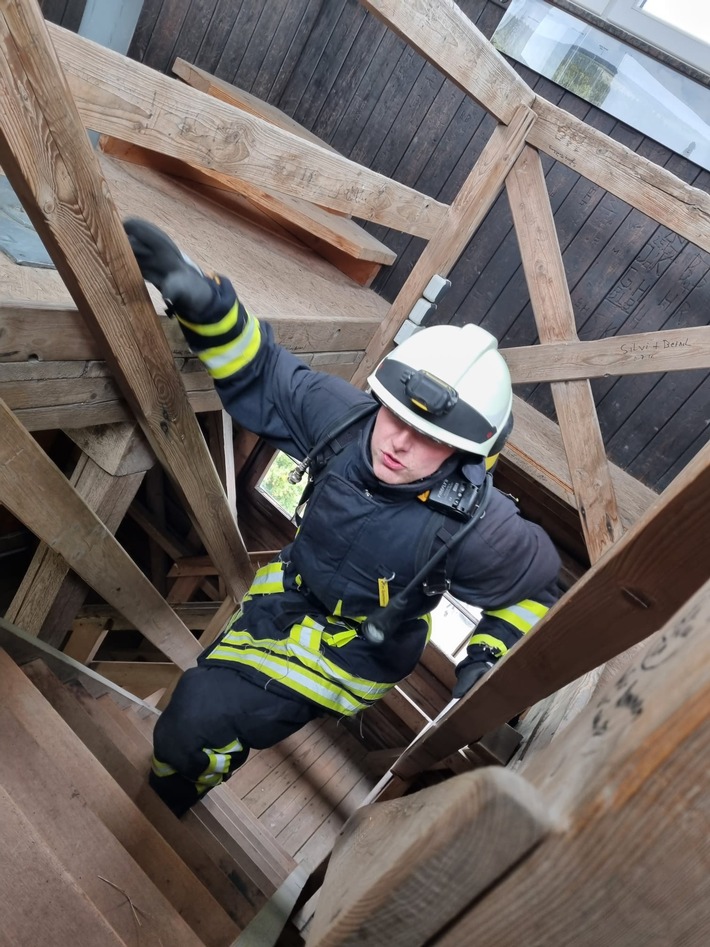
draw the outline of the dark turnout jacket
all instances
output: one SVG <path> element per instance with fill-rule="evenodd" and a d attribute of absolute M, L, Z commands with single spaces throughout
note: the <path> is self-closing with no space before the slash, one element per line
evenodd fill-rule
<path fill-rule="evenodd" d="M 360 633 L 361 621 L 407 585 L 436 546 L 433 536 L 443 517 L 419 498 L 447 476 L 457 475 L 480 485 L 485 475 L 484 461 L 453 455 L 435 474 L 413 484 L 391 485 L 380 482 L 373 473 L 369 447 L 374 415 L 330 459 L 319 474 L 295 540 L 283 550 L 278 560 L 260 570 L 226 632 L 200 660 L 234 668 L 253 682 L 305 698 L 336 714 L 353 714 L 379 698 L 415 668 L 432 628 L 429 614 L 442 595 L 429 596 L 419 587 L 408 597 L 408 612 L 384 644 L 373 644 Z M 243 426 L 299 461 L 356 405 L 371 402 L 372 397 L 339 378 L 313 370 L 275 342 L 269 325 L 258 321 L 237 301 L 229 281 L 221 280 L 212 308 L 197 324 L 179 319 L 188 342 L 210 371 L 226 410 Z M 484 610 L 460 668 L 469 662 L 501 656 L 544 615 L 556 599 L 559 558 L 544 530 L 522 518 L 511 499 L 493 488 L 484 516 L 449 555 L 445 571 L 453 596 Z"/>

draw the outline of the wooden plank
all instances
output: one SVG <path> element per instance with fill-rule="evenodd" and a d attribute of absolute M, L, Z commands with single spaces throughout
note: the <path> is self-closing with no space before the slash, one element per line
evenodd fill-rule
<path fill-rule="evenodd" d="M 56 711 L 138 807 L 200 881 L 240 927 L 248 923 L 254 913 L 250 898 L 257 905 L 261 899 L 255 889 L 249 887 L 246 877 L 240 877 L 233 863 L 227 870 L 236 873 L 237 886 L 208 854 L 200 838 L 180 820 L 176 820 L 157 795 L 148 787 L 145 767 L 136 768 L 136 753 L 123 754 L 114 739 L 116 732 L 105 729 L 107 717 L 98 713 L 94 716 L 88 711 L 104 709 L 82 689 L 78 693 L 75 687 L 70 690 L 47 668 L 43 661 L 38 660 L 24 666 L 23 671 Z M 79 701 L 77 693 L 85 694 L 87 701 L 83 706 Z M 140 719 L 130 710 L 130 719 L 136 725 Z"/>
<path fill-rule="evenodd" d="M 108 624 L 112 632 L 131 631 L 136 630 L 134 624 L 127 619 L 111 606 L 102 604 L 84 605 L 78 614 L 74 624 L 78 629 L 84 624 L 90 625 L 97 624 Z M 192 632 L 204 630 L 220 607 L 217 602 L 190 602 L 174 606 L 174 611 Z"/>
<path fill-rule="evenodd" d="M 455 947 L 467 943 L 573 943 L 582 947 L 610 943 L 639 947 L 650 944 L 704 944 L 710 935 L 710 891 L 705 866 L 710 847 L 703 809 L 708 795 L 708 773 L 710 690 L 710 584 L 706 584 L 649 640 L 626 671 L 615 679 L 551 745 L 530 760 L 523 773 L 562 817 L 565 829 L 547 837 L 530 857 L 491 890 L 437 942 L 442 947 Z"/>
<path fill-rule="evenodd" d="M 336 153 L 336 150 L 284 112 L 269 103 L 178 57 L 172 65 L 172 72 L 194 88 L 258 117 L 279 128 Z"/>
<path fill-rule="evenodd" d="M 0 859 L 0 887 L 3 892 L 3 937 L 5 943 L 20 946 L 41 943 L 90 944 L 94 947 L 125 947 L 124 941 L 120 939 L 45 843 L 43 839 L 6 791 L 0 788 L 0 832 L 4 850 L 13 856 Z M 41 910 L 36 909 L 41 901 Z"/>
<path fill-rule="evenodd" d="M 671 371 L 710 368 L 710 327 L 697 326 L 631 334 L 584 341 L 566 341 L 538 345 L 504 348 L 500 350 L 508 365 L 513 383 L 545 382 Z"/>
<path fill-rule="evenodd" d="M 228 500 L 229 507 L 236 519 L 237 514 L 236 499 L 236 483 L 235 460 L 233 440 L 234 430 L 234 423 L 230 415 L 223 409 L 218 412 L 212 413 L 207 416 L 207 429 L 210 451 Z"/>
<path fill-rule="evenodd" d="M 181 668 L 189 667 L 200 652 L 196 641 L 93 511 L 78 494 L 4 404 L 0 400 L 0 500 L 23 522 L 53 550 L 59 554 L 84 581 L 133 621 L 143 634 Z M 26 489 L 27 483 L 35 483 L 35 490 L 29 496 Z"/>
<path fill-rule="evenodd" d="M 161 688 L 170 686 L 180 675 L 180 670 L 174 664 L 153 662 L 102 661 L 92 664 L 92 669 L 99 675 L 112 681 L 120 687 L 140 698 L 145 698 Z"/>
<path fill-rule="evenodd" d="M 513 413 L 515 420 L 514 430 L 504 450 L 504 457 L 564 503 L 576 509 L 568 462 L 565 455 L 558 425 L 520 398 L 514 395 Z M 616 466 L 611 464 L 611 474 L 623 526 L 627 528 L 646 512 L 658 496 L 655 492 Z"/>
<path fill-rule="evenodd" d="M 68 639 L 62 650 L 69 657 L 83 664 L 89 664 L 93 659 L 108 633 L 108 629 L 105 622 L 96 622 L 92 623 L 84 622 L 79 625 L 75 622 Z"/>
<path fill-rule="evenodd" d="M 226 788 L 219 787 L 205 796 L 191 811 L 190 815 L 200 820 L 220 841 L 235 860 L 267 896 L 271 896 L 296 867 L 296 863 L 273 838 L 243 803 L 226 793 Z"/>
<path fill-rule="evenodd" d="M 152 947 L 161 947 L 161 936 L 185 947 L 197 947 L 201 942 L 87 804 L 79 789 L 68 780 L 55 759 L 47 755 L 4 707 L 0 712 L 3 737 L 3 751 L 0 755 L 0 784 L 15 800 L 59 860 L 75 879 L 86 896 L 106 918 L 119 937 L 128 944 L 135 935 L 135 918 L 130 903 L 141 913 L 141 942 Z"/>
<path fill-rule="evenodd" d="M 525 137 L 535 116 L 526 106 L 520 106 L 509 126 L 497 126 L 474 167 L 459 191 L 438 231 L 424 249 L 381 325 L 369 343 L 364 356 L 352 378 L 353 383 L 363 385 L 372 370 L 391 344 L 397 332 L 433 276 L 439 274 L 445 278 L 502 189 L 506 176 L 525 144 Z"/>
<path fill-rule="evenodd" d="M 422 947 L 463 909 L 535 847 L 550 831 L 551 823 L 540 795 L 520 777 L 499 768 L 464 774 L 400 800 L 380 803 L 358 810 L 333 852 L 307 940 L 308 947 L 353 947 L 357 945 Z"/>
<path fill-rule="evenodd" d="M 368 220 L 426 237 L 433 235 L 445 212 L 445 205 L 329 151 L 163 75 L 49 23 L 50 34 L 65 71 L 70 88 L 86 127 L 229 175 Z"/>
<path fill-rule="evenodd" d="M 706 553 L 710 514 L 706 500 L 710 482 L 710 446 L 704 448 L 629 531 L 598 561 L 527 636 L 498 663 L 493 671 L 445 714 L 436 727 L 422 733 L 392 769 L 401 778 L 409 778 L 551 694 L 651 635 L 707 580 L 710 567 Z"/>
<path fill-rule="evenodd" d="M 9 709 L 47 754 L 52 757 L 79 790 L 89 806 L 138 864 L 205 944 L 221 947 L 224 942 L 223 913 L 217 903 L 197 881 L 192 873 L 122 791 L 110 775 L 44 699 L 5 652 L 0 651 L 0 674 L 3 686 L 0 690 L 0 705 Z"/>
<path fill-rule="evenodd" d="M 147 472 L 155 465 L 155 459 L 136 424 L 116 424 L 114 425 L 88 427 L 80 431 L 72 430 L 66 434 L 91 460 L 108 473 L 115 477 L 120 477 L 135 473 Z"/>
<path fill-rule="evenodd" d="M 193 162 L 183 161 L 107 136 L 102 136 L 101 147 L 103 152 L 119 159 L 151 168 L 162 173 L 225 192 L 240 195 L 294 236 L 316 250 L 324 242 L 355 260 L 392 264 L 396 258 L 395 253 L 349 218 L 337 215 L 305 200 L 282 194 L 218 171 L 203 169 Z"/>
<path fill-rule="evenodd" d="M 115 375 L 155 453 L 176 484 L 208 549 L 212 552 L 230 591 L 237 597 L 247 589 L 240 569 L 246 566 L 246 553 L 193 412 L 190 408 L 164 336 L 159 327 L 132 252 L 100 170 L 99 163 L 84 130 L 38 7 L 27 2 L 7 8 L 0 17 L 0 43 L 5 55 L 0 60 L 0 98 L 4 119 L 0 132 L 0 162 L 71 294 L 105 349 Z"/>
<path fill-rule="evenodd" d="M 74 659 L 0 617 L 0 645 L 13 659 L 18 665 L 41 659 L 61 681 L 78 681 L 91 694 L 97 697 L 109 692 L 118 705 L 125 708 L 134 708 L 138 713 L 154 715 L 156 711 L 153 707 L 99 675 Z"/>
<path fill-rule="evenodd" d="M 538 117 L 528 137 L 529 143 L 572 168 L 585 177 L 699 247 L 710 252 L 710 195 L 681 181 L 678 177 L 542 98 L 538 96 L 533 107 Z"/>
<path fill-rule="evenodd" d="M 84 454 L 79 459 L 70 481 L 77 493 L 96 514 L 110 532 L 115 533 L 140 486 L 146 469 L 154 463 L 153 457 L 142 450 L 144 442 L 135 425 L 118 425 L 123 429 L 117 438 L 115 428 L 94 428 L 81 434 L 81 441 L 101 463 Z M 77 612 L 88 594 L 88 588 L 78 576 L 71 572 L 66 559 L 41 541 L 6 613 L 6 618 L 54 645 L 61 646 Z M 106 471 L 106 467 L 118 470 L 123 465 L 133 468 L 135 458 L 143 469 L 120 477 Z"/>
<path fill-rule="evenodd" d="M 46 304 L 0 301 L 0 325 L 3 341 L 0 363 L 31 360 L 33 364 L 76 360 L 83 361 L 103 359 L 103 348 L 91 335 L 81 314 L 75 309 L 57 304 Z M 379 316 L 356 311 L 348 312 L 346 318 L 335 322 L 332 316 L 310 310 L 307 320 L 303 313 L 270 312 L 267 319 L 274 330 L 276 339 L 295 353 L 360 350 L 365 348 L 380 320 Z M 159 320 L 175 357 L 189 356 L 189 349 L 176 322 L 163 316 Z M 44 369 L 45 365 L 36 364 L 37 370 Z"/>
<path fill-rule="evenodd" d="M 521 104 L 531 106 L 534 100 L 534 93 L 452 0 L 384 0 L 361 0 L 364 6 L 393 30 L 499 120 L 506 124 L 512 121 L 516 108 Z"/>
<path fill-rule="evenodd" d="M 526 145 L 506 181 L 507 191 L 536 323 L 541 343 L 577 340 L 575 318 L 541 162 L 537 151 Z M 590 384 L 586 381 L 553 382 L 552 392 L 586 544 L 592 564 L 598 560 L 622 534 L 616 500 Z"/>
<path fill-rule="evenodd" d="M 135 623 L 144 635 L 180 667 L 185 668 L 192 665 L 200 650 L 194 638 L 115 539 L 110 531 L 78 494 L 4 404 L 0 400 L 0 500 L 45 543 L 65 560 L 83 580 Z M 27 483 L 35 485 L 32 494 L 27 494 Z"/>

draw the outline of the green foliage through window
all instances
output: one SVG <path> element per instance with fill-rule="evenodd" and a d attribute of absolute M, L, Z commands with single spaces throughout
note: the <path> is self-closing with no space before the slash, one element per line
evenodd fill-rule
<path fill-rule="evenodd" d="M 278 451 L 267 469 L 258 486 L 261 492 L 267 495 L 284 513 L 289 519 L 293 517 L 304 488 L 306 481 L 305 477 L 299 484 L 291 484 L 288 480 L 288 476 L 296 465 L 295 461 L 286 454 Z"/>

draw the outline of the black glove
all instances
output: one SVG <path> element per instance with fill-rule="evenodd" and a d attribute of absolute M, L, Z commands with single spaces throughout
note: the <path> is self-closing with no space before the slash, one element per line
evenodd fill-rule
<path fill-rule="evenodd" d="M 452 691 L 452 696 L 455 698 L 463 697 L 481 678 L 493 668 L 496 662 L 492 660 L 482 660 L 466 664 L 457 671 L 457 682 Z"/>
<path fill-rule="evenodd" d="M 205 275 L 177 246 L 163 231 L 149 222 L 136 218 L 124 220 L 124 228 L 144 279 L 155 286 L 168 304 L 168 315 L 178 314 L 187 320 L 197 323 L 203 321 L 203 315 L 211 310 L 217 283 Z"/>

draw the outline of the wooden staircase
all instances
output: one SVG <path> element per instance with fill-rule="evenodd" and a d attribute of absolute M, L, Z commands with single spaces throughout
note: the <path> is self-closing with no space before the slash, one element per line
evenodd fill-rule
<path fill-rule="evenodd" d="M 31 947 L 46 940 L 59 944 L 118 945 L 149 947 L 230 947 L 297 865 L 224 786 L 179 821 L 146 784 L 151 750 L 150 732 L 156 717 L 145 703 L 121 700 L 126 706 L 119 706 L 109 687 L 104 695 L 91 694 L 79 680 L 62 681 L 40 657 L 20 666 L 0 649 L 0 830 L 4 848 L 0 881 L 3 892 L 3 927 L 0 944 Z"/>

